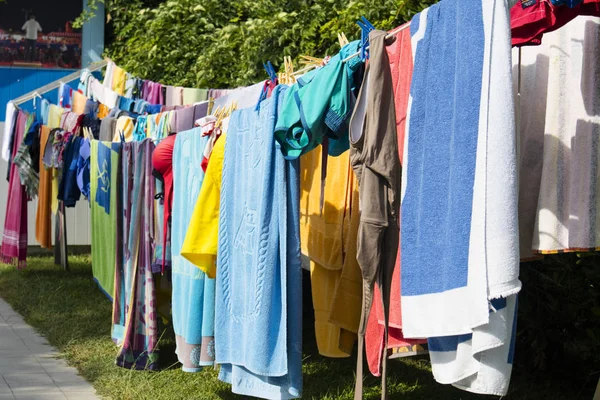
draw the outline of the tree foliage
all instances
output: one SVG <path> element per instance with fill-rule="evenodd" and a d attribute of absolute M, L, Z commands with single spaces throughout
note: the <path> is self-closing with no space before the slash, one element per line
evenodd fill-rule
<path fill-rule="evenodd" d="M 359 38 L 359 29 L 355 22 L 364 14 L 378 29 L 388 29 L 410 20 L 412 16 L 437 0 L 384 0 L 377 2 L 362 0 L 246 0 L 235 1 L 220 0 L 89 0 L 90 11 L 83 14 L 83 20 L 95 12 L 96 2 L 105 2 L 108 26 L 113 36 L 106 49 L 106 54 L 135 75 L 167 84 L 198 87 L 228 88 L 260 81 L 266 77 L 262 63 L 269 60 L 277 67 L 283 64 L 283 56 L 290 56 L 297 62 L 299 55 L 323 57 L 339 50 L 337 34 L 343 31 L 350 40 Z"/>

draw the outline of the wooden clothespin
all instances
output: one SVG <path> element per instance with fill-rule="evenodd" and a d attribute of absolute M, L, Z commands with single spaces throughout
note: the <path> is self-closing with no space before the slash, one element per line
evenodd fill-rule
<path fill-rule="evenodd" d="M 207 115 L 210 115 L 212 111 L 214 104 L 215 99 L 211 97 L 210 97 L 208 101 Z"/>
<path fill-rule="evenodd" d="M 285 73 L 288 86 L 289 85 L 293 85 L 296 81 L 296 79 L 294 75 L 294 69 L 291 57 L 287 56 L 288 57 L 284 57 L 284 61 Z"/>
<path fill-rule="evenodd" d="M 300 64 L 304 65 L 305 66 L 313 66 L 317 67 L 321 66 L 323 62 L 323 58 L 311 57 L 313 56 L 300 55 Z"/>
<path fill-rule="evenodd" d="M 338 33 L 338 40 L 341 48 L 342 48 L 346 45 L 350 43 L 349 42 L 347 38 L 344 33 L 345 32 L 340 32 L 342 33 Z"/>

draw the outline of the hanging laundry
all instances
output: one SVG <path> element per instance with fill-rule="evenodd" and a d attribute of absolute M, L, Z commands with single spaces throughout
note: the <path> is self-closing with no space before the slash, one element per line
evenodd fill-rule
<path fill-rule="evenodd" d="M 176 106 L 183 105 L 183 93 L 184 87 L 179 87 L 167 86 L 165 104 L 168 106 Z"/>
<path fill-rule="evenodd" d="M 90 141 L 87 137 L 81 141 L 81 144 L 77 161 L 77 172 L 76 179 L 77 185 L 81 193 L 89 200 L 90 196 L 90 152 L 91 150 L 90 145 Z"/>
<path fill-rule="evenodd" d="M 17 166 L 12 163 L 9 168 L 10 177 L 9 182 L 4 227 L 2 240 L 2 244 L 0 248 L 1 256 L 1 261 L 6 264 L 13 264 L 20 268 L 26 268 L 27 248 L 27 195 L 25 189 L 21 184 Z M 16 155 L 19 147 L 33 119 L 33 117 L 23 111 L 18 111 L 17 119 L 14 127 L 12 151 L 12 157 Z"/>
<path fill-rule="evenodd" d="M 45 150 L 49 141 L 51 129 L 46 126 L 42 126 L 40 136 L 40 148 L 41 148 L 39 160 L 39 179 L 38 200 L 36 218 L 36 239 L 42 248 L 52 248 L 51 202 L 51 191 L 52 171 L 44 166 L 43 159 Z"/>
<path fill-rule="evenodd" d="M 184 88 L 183 91 L 183 105 L 192 105 L 199 102 L 208 100 L 208 90 L 204 89 Z"/>
<path fill-rule="evenodd" d="M 218 237 L 221 184 L 226 138 L 226 134 L 222 134 L 213 149 L 210 162 L 207 167 L 205 178 L 194 208 L 192 216 L 180 254 L 192 263 L 213 280 L 216 276 L 216 261 L 218 249 Z"/>
<path fill-rule="evenodd" d="M 173 151 L 173 199 L 171 240 L 172 280 L 173 293 L 172 300 L 172 311 L 178 358 L 186 372 L 198 372 L 205 366 L 214 366 L 215 280 L 207 278 L 206 274 L 182 256 L 181 252 L 188 227 L 191 222 L 195 204 L 205 177 L 201 165 L 202 151 L 208 140 L 207 136 L 202 136 L 199 128 L 177 133 Z"/>
<path fill-rule="evenodd" d="M 519 130 L 520 149 L 519 192 L 519 213 L 521 258 L 529 258 L 537 254 L 549 254 L 570 251 L 591 251 L 600 248 L 600 193 L 598 188 L 600 173 L 598 167 L 600 160 L 600 106 L 597 101 L 600 85 L 598 60 L 600 41 L 600 17 L 580 17 L 558 31 L 546 34 L 542 45 L 534 48 L 523 48 L 520 69 L 521 82 L 519 106 L 520 121 Z M 515 85 L 518 85 L 519 68 L 518 59 L 514 57 Z"/>
<path fill-rule="evenodd" d="M 14 132 L 15 125 L 17 120 L 18 112 L 17 108 L 13 102 L 8 102 L 6 106 L 6 110 L 2 143 L 2 153 L 1 155 L 4 160 L 8 162 L 11 157 L 12 149 L 10 146 L 11 138 Z"/>
<path fill-rule="evenodd" d="M 259 109 L 249 108 L 234 112 L 230 121 L 224 160 L 220 212 L 215 334 L 216 362 L 221 365 L 219 379 L 231 384 L 234 393 L 272 399 L 286 399 L 300 397 L 302 389 L 302 326 L 302 284 L 299 242 L 298 212 L 299 190 L 298 162 L 285 162 L 279 145 L 273 140 L 276 117 L 286 88 L 278 86 L 269 98 L 261 103 Z"/>
<path fill-rule="evenodd" d="M 275 138 L 281 145 L 287 159 L 294 159 L 306 153 L 322 143 L 326 136 L 331 140 L 328 150 L 329 155 L 338 156 L 349 148 L 347 137 L 348 123 L 354 104 L 352 89 L 355 85 L 357 72 L 361 70 L 362 64 L 360 58 L 354 57 L 344 63 L 344 59 L 358 51 L 359 41 L 355 41 L 345 46 L 323 67 L 308 73 L 299 78 L 286 94 L 283 106 L 277 122 L 275 133 Z"/>
<path fill-rule="evenodd" d="M 110 88 L 115 91 L 118 95 L 123 96 L 125 93 L 125 89 L 127 80 L 127 76 L 126 71 L 114 64 L 112 72 L 112 82 Z"/>
<path fill-rule="evenodd" d="M 113 311 L 113 323 L 112 336 L 119 349 L 116 361 L 118 366 L 130 369 L 154 370 L 158 368 L 158 334 L 156 302 L 156 294 L 151 270 L 153 241 L 151 228 L 153 227 L 154 181 L 152 174 L 152 153 L 155 147 L 151 140 L 147 139 L 141 142 L 130 142 L 121 144 L 120 195 L 117 204 L 117 249 Z"/>
<path fill-rule="evenodd" d="M 519 1 L 511 8 L 510 12 L 512 36 L 512 45 L 516 46 L 537 45 L 541 44 L 543 35 L 559 29 L 574 19 L 579 16 L 600 16 L 600 1 L 596 0 L 568 0 L 564 1 L 550 0 L 532 0 L 524 3 Z M 561 3 L 568 3 L 569 7 L 559 4 Z"/>
<path fill-rule="evenodd" d="M 39 168 L 36 172 L 36 167 L 33 165 L 38 161 L 31 157 L 30 150 L 36 140 L 39 147 L 39 122 L 33 122 L 33 115 L 32 117 L 32 121 L 13 159 L 13 164 L 17 167 L 21 184 L 24 186 L 28 199 L 30 200 L 36 197 L 39 185 Z"/>
<path fill-rule="evenodd" d="M 416 15 L 411 22 L 414 67 L 404 161 L 403 178 L 401 263 L 402 326 L 405 337 L 427 337 L 434 376 L 438 382 L 453 385 L 468 391 L 504 396 L 507 390 L 512 366 L 512 335 L 517 293 L 520 289 L 517 219 L 517 181 L 515 147 L 513 95 L 511 85 L 509 10 L 504 0 L 445 0 Z M 460 99 L 460 107 L 455 107 L 456 99 Z"/>
<path fill-rule="evenodd" d="M 94 279 L 104 293 L 112 300 L 114 296 L 117 224 L 117 186 L 119 159 L 120 143 L 103 142 L 94 140 L 91 142 L 90 157 L 90 193 L 92 256 L 92 268 Z"/>
<path fill-rule="evenodd" d="M 63 202 L 65 207 L 75 207 L 76 203 L 79 199 L 81 193 L 76 181 L 77 173 L 77 165 L 81 144 L 83 138 L 75 136 L 71 136 L 67 141 L 65 145 L 62 173 L 62 178 L 60 179 L 58 193 L 58 199 Z"/>
<path fill-rule="evenodd" d="M 357 238 L 358 246 L 357 258 L 363 275 L 363 300 L 359 330 L 359 339 L 355 399 L 362 399 L 362 376 L 364 339 L 368 318 L 371 311 L 375 284 L 382 290 L 385 317 L 384 328 L 386 332 L 385 344 L 387 347 L 387 329 L 389 310 L 390 287 L 399 241 L 399 212 L 401 177 L 401 169 L 398 155 L 394 100 L 394 94 L 392 90 L 392 80 L 386 49 L 386 32 L 374 30 L 369 33 L 369 46 L 370 59 L 365 72 L 364 82 L 359 93 L 355 109 L 350 122 L 351 165 L 358 179 L 361 209 L 361 219 Z M 386 384 L 387 364 L 387 357 L 383 357 L 382 399 L 387 396 Z"/>
<path fill-rule="evenodd" d="M 246 87 L 242 87 L 231 90 L 224 91 L 222 90 L 215 91 L 211 90 L 211 94 L 208 95 L 215 99 L 214 104 L 212 109 L 214 110 L 218 107 L 224 108 L 227 107 L 234 102 L 237 104 L 237 109 L 255 107 L 261 95 L 262 90 L 264 86 L 264 81 Z"/>
<path fill-rule="evenodd" d="M 356 338 L 357 325 L 349 330 L 330 322 L 336 289 L 346 282 L 341 280 L 343 268 L 347 258 L 355 258 L 356 252 L 348 252 L 348 227 L 352 193 L 350 189 L 354 175 L 351 170 L 348 153 L 327 160 L 327 172 L 325 184 L 324 210 L 320 206 L 322 148 L 318 148 L 300 158 L 301 173 L 300 226 L 300 240 L 303 254 L 310 258 L 310 265 L 313 307 L 315 312 L 315 332 L 318 350 L 321 355 L 338 358 L 351 356 Z M 355 308 L 348 304 L 341 310 L 342 314 L 339 318 L 358 321 L 360 317 L 360 301 L 362 294 L 361 285 L 351 285 L 341 289 L 349 296 L 355 297 L 359 301 L 354 303 Z"/>
<path fill-rule="evenodd" d="M 427 340 L 413 339 L 405 339 L 402 332 L 400 271 L 400 248 L 398 254 L 392 275 L 389 305 L 389 321 L 386 339 L 385 320 L 382 292 L 375 286 L 372 311 L 369 315 L 365 337 L 365 346 L 368 364 L 371 373 L 376 376 L 381 375 L 383 357 L 391 358 L 412 356 L 426 353 L 425 346 Z M 410 32 L 408 28 L 404 28 L 396 33 L 394 42 L 386 46 L 392 79 L 396 117 L 396 130 L 398 142 L 398 153 L 401 166 L 403 159 L 404 143 L 408 104 L 413 65 Z"/>

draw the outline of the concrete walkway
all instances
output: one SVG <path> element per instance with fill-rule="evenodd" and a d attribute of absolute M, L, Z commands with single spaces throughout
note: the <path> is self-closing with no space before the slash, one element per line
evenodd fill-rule
<path fill-rule="evenodd" d="M 84 400 L 99 399 L 93 387 L 78 374 L 76 369 L 68 366 L 65 361 L 57 358 L 57 350 L 49 345 L 46 340 L 35 332 L 4 300 L 0 299 L 0 400 L 14 399 L 19 400 L 60 400 L 70 399 Z"/>

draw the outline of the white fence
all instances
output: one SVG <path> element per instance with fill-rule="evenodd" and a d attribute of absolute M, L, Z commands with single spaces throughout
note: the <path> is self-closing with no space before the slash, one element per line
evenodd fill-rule
<path fill-rule="evenodd" d="M 68 245 L 91 245 L 90 213 L 88 201 L 82 196 L 75 208 L 66 208 L 67 237 Z M 7 167 L 7 163 L 0 158 L 0 229 L 3 230 L 6 210 L 6 206 L 8 195 L 8 182 L 6 181 Z M 37 200 L 28 202 L 28 245 L 38 245 L 35 239 L 35 223 L 37 208 Z M 4 123 L 0 121 L 0 137 L 3 131 Z M 54 220 L 51 225 L 54 227 Z M 54 239 L 54 232 L 52 236 Z"/>

